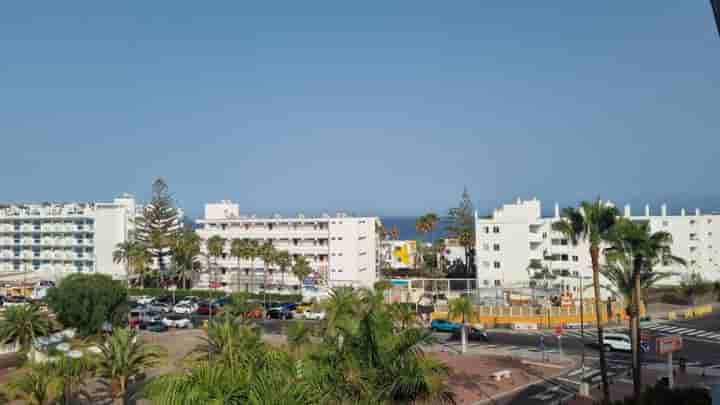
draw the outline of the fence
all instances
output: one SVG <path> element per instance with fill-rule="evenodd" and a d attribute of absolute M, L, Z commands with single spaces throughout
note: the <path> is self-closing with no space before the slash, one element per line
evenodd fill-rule
<path fill-rule="evenodd" d="M 542 308 L 526 306 L 475 306 L 475 318 L 465 321 L 469 323 L 480 323 L 488 327 L 511 327 L 515 324 L 533 324 L 539 327 L 549 328 L 557 326 L 564 326 L 581 323 L 596 324 L 594 305 L 584 304 L 582 314 L 579 307 L 552 307 Z M 604 304 L 601 313 L 601 324 L 626 321 L 628 317 L 622 305 L 618 303 Z M 448 318 L 448 306 L 436 306 L 436 311 L 431 315 L 432 319 L 441 318 Z M 452 321 L 460 321 L 460 318 L 453 318 Z M 641 307 L 641 316 L 645 311 Z"/>
<path fill-rule="evenodd" d="M 713 307 L 710 303 L 709 305 L 696 306 L 683 311 L 674 311 L 668 312 L 667 316 L 668 320 L 675 320 L 678 318 L 678 314 L 682 315 L 686 319 L 690 319 L 707 315 L 713 313 Z"/>

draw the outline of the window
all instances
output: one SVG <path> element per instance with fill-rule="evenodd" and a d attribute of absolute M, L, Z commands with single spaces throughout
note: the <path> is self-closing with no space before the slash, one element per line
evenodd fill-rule
<path fill-rule="evenodd" d="M 493 233 L 500 233 L 500 227 L 498 226 L 493 226 Z"/>
<path fill-rule="evenodd" d="M 489 244 L 485 243 L 483 245 L 483 250 L 488 251 L 489 249 Z"/>
<path fill-rule="evenodd" d="M 579 272 L 577 271 L 573 271 L 572 274 L 573 277 L 579 277 Z"/>
<path fill-rule="evenodd" d="M 337 240 L 343 240 L 343 238 L 342 237 L 338 237 Z"/>
<path fill-rule="evenodd" d="M 663 227 L 667 227 L 668 225 L 668 221 L 663 221 L 662 224 Z"/>
<path fill-rule="evenodd" d="M 579 257 L 577 255 L 573 255 L 572 257 L 572 261 L 574 262 L 578 262 L 579 261 Z"/>
<path fill-rule="evenodd" d="M 689 252 L 694 252 L 696 251 L 696 247 L 695 246 L 691 246 L 689 250 L 691 251 Z"/>
<path fill-rule="evenodd" d="M 712 219 L 707 219 L 707 223 L 710 224 L 712 223 Z"/>
<path fill-rule="evenodd" d="M 561 256 L 561 260 L 564 261 L 568 261 L 569 259 L 568 255 L 566 254 L 562 254 Z"/>
<path fill-rule="evenodd" d="M 488 280 L 484 280 L 483 283 L 483 285 L 487 286 L 489 285 L 489 281 Z"/>
<path fill-rule="evenodd" d="M 568 239 L 561 239 L 560 241 L 560 245 L 563 246 L 567 246 L 568 244 Z"/>
<path fill-rule="evenodd" d="M 496 287 L 501 286 L 501 281 L 499 280 L 494 280 L 494 284 Z"/>
<path fill-rule="evenodd" d="M 488 226 L 485 226 L 484 228 L 484 232 L 487 234 L 489 234 L 490 230 Z"/>
<path fill-rule="evenodd" d="M 364 240 L 368 237 L 365 236 L 360 236 L 358 240 Z"/>
<path fill-rule="evenodd" d="M 689 221 L 690 225 L 694 225 L 696 221 L 693 219 L 692 219 Z"/>
<path fill-rule="evenodd" d="M 542 239 L 547 239 L 548 234 L 546 233 L 548 232 L 543 232 L 542 235 Z"/>
<path fill-rule="evenodd" d="M 689 233 L 689 239 L 692 240 L 696 240 L 697 236 L 695 233 L 691 233 L 690 235 Z"/>
<path fill-rule="evenodd" d="M 493 264 L 493 267 L 496 269 L 500 269 L 501 267 L 501 263 L 499 261 L 495 261 Z"/>
<path fill-rule="evenodd" d="M 708 232 L 707 236 L 710 237 L 712 237 L 713 233 L 712 232 Z"/>
<path fill-rule="evenodd" d="M 500 251 L 500 245 L 498 244 L 494 244 L 493 246 L 493 250 L 497 252 L 498 251 Z"/>
<path fill-rule="evenodd" d="M 488 268 L 490 267 L 490 262 L 488 261 L 483 261 L 483 267 Z"/>

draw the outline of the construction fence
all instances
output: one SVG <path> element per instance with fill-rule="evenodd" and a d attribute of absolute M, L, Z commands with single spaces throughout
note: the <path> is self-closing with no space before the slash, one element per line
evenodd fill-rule
<path fill-rule="evenodd" d="M 519 329 L 551 328 L 559 326 L 570 328 L 584 324 L 597 324 L 594 304 L 585 304 L 581 313 L 580 307 L 548 307 L 542 308 L 530 306 L 475 306 L 475 318 L 466 321 L 466 323 L 481 324 L 488 328 L 505 327 Z M 621 303 L 613 302 L 607 303 L 603 302 L 601 310 L 601 324 L 619 323 L 629 320 L 624 307 Z M 438 305 L 431 315 L 432 319 L 448 319 L 448 307 L 444 305 Z M 458 316 L 450 320 L 458 322 L 462 320 Z M 644 306 L 640 312 L 642 317 L 645 313 Z"/>

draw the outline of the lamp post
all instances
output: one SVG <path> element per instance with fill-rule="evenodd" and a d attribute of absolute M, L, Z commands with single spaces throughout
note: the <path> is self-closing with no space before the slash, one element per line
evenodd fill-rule
<path fill-rule="evenodd" d="M 580 394 L 585 396 L 589 395 L 589 388 L 585 382 L 585 349 L 584 326 L 584 302 L 583 293 L 584 289 L 583 282 L 584 277 L 581 271 L 578 272 L 578 277 L 580 292 L 580 318 L 581 344 L 582 344 L 581 351 L 581 383 L 579 388 Z"/>

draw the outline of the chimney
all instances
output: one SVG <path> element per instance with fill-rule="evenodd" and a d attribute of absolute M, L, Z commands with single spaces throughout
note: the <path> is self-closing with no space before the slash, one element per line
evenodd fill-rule
<path fill-rule="evenodd" d="M 665 203 L 663 203 L 661 207 L 661 215 L 664 217 L 668 216 L 667 215 L 667 204 Z"/>
<path fill-rule="evenodd" d="M 681 216 L 685 216 L 686 215 L 686 211 L 685 208 L 682 208 L 681 211 Z"/>
<path fill-rule="evenodd" d="M 628 204 L 627 203 L 624 207 L 624 216 L 626 217 L 630 217 L 631 215 L 631 206 Z"/>
<path fill-rule="evenodd" d="M 650 216 L 650 208 L 648 204 L 646 204 L 645 209 L 645 216 L 648 217 Z"/>
<path fill-rule="evenodd" d="M 557 203 L 555 203 L 554 209 L 555 215 L 554 213 L 555 218 L 559 218 L 560 216 L 560 211 L 559 204 Z"/>

